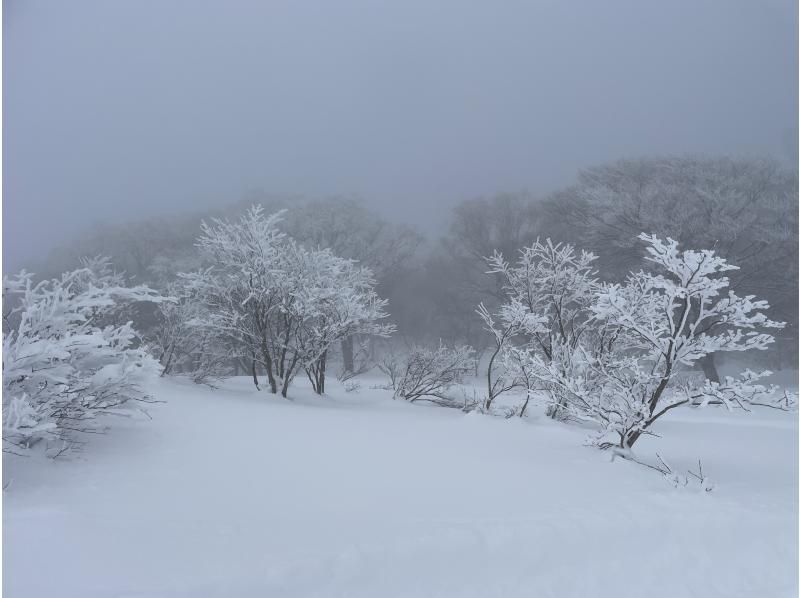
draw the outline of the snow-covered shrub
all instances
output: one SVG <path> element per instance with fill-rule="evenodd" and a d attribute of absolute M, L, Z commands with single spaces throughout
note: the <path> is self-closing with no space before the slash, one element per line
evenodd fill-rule
<path fill-rule="evenodd" d="M 64 274 L 59 278 L 34 284 L 31 275 L 25 272 L 3 280 L 5 306 L 13 305 L 4 315 L 3 364 L 3 437 L 5 450 L 24 450 L 43 439 L 57 442 L 62 448 L 75 442 L 75 432 L 97 431 L 102 414 L 121 414 L 131 400 L 145 401 L 152 400 L 139 386 L 157 369 L 157 364 L 138 343 L 137 335 L 129 322 L 120 321 L 133 304 L 140 302 L 159 302 L 164 300 L 150 288 L 142 286 L 128 288 L 122 285 L 121 276 L 112 272 L 107 259 L 98 258 L 84 262 L 84 267 Z"/>
<path fill-rule="evenodd" d="M 590 309 L 598 285 L 592 265 L 597 256 L 586 252 L 579 253 L 570 245 L 554 244 L 548 239 L 544 242 L 537 241 L 522 250 L 517 262 L 512 265 L 496 252 L 488 261 L 489 267 L 488 274 L 501 276 L 506 300 L 493 315 L 482 303 L 477 311 L 495 341 L 487 369 L 487 410 L 497 396 L 515 387 L 526 388 L 526 406 L 533 390 L 543 390 L 551 397 L 548 412 L 552 417 L 560 418 L 566 416 L 566 396 L 561 387 L 543 380 L 535 374 L 535 370 L 552 365 L 568 374 L 573 366 L 573 354 L 579 346 L 581 338 L 591 326 L 592 313 Z"/>
<path fill-rule="evenodd" d="M 511 349 L 519 360 L 527 361 L 536 378 L 561 391 L 565 408 L 573 417 L 592 420 L 602 427 L 603 433 L 597 444 L 628 449 L 660 418 L 673 409 L 682 406 L 697 407 L 718 404 L 731 408 L 746 408 L 750 405 L 784 406 L 772 398 L 778 388 L 759 385 L 758 380 L 770 373 L 745 371 L 737 378 L 728 377 L 721 382 L 686 378 L 676 385 L 676 374 L 705 356 L 717 352 L 764 350 L 774 338 L 761 330 L 781 328 L 782 324 L 768 319 L 763 312 L 769 305 L 750 296 L 741 297 L 729 288 L 729 279 L 723 274 L 735 268 L 711 251 L 679 250 L 677 242 L 643 234 L 639 238 L 647 244 L 648 258 L 661 272 L 654 274 L 642 271 L 631 274 L 623 284 L 604 284 L 592 291 L 590 308 L 592 315 L 580 337 L 568 351 L 545 358 L 530 345 Z"/>
<path fill-rule="evenodd" d="M 465 345 L 452 348 L 441 345 L 436 349 L 417 347 L 412 349 L 403 362 L 395 382 L 394 396 L 412 402 L 419 399 L 451 402 L 451 398 L 446 395 L 447 390 L 462 380 L 473 368 L 473 350 Z"/>

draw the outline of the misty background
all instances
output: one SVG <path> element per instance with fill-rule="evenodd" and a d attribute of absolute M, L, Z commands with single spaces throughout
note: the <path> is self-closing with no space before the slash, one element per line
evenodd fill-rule
<path fill-rule="evenodd" d="M 358 196 L 368 208 L 433 238 L 446 228 L 449 210 L 461 200 L 523 189 L 541 196 L 573 182 L 580 168 L 628 157 L 683 153 L 772 157 L 794 167 L 797 157 L 797 3 L 791 1 L 541 2 L 72 2 L 4 1 L 3 262 L 6 271 L 32 265 L 98 222 L 115 223 L 220 207 L 262 193 L 285 197 Z"/>

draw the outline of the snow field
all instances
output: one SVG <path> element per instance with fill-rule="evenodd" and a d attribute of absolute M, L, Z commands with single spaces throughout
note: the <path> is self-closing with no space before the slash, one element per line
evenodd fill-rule
<path fill-rule="evenodd" d="M 550 421 L 536 408 L 527 420 L 510 420 L 391 400 L 389 392 L 369 387 L 379 380 L 364 380 L 360 391 L 348 393 L 332 380 L 328 397 L 314 397 L 306 381 L 298 379 L 291 402 L 256 390 L 245 377 L 227 381 L 215 390 L 177 380 L 159 380 L 151 391 L 166 402 L 149 409 L 152 419 L 115 420 L 108 436 L 92 437 L 84 452 L 59 462 L 5 456 L 4 596 L 158 597 L 355 596 L 684 597 L 788 597 L 797 595 L 797 415 L 762 410 L 753 414 L 680 410 L 655 428 L 664 438 L 646 438 L 636 447 L 640 458 L 652 458 L 657 450 L 676 470 L 695 469 L 698 456 L 717 485 L 713 493 L 671 487 L 656 473 L 583 445 L 587 430 Z"/>

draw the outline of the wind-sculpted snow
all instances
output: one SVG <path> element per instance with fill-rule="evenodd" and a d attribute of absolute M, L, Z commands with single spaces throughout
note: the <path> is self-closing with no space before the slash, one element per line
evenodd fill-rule
<path fill-rule="evenodd" d="M 695 468 L 699 457 L 716 486 L 711 494 L 692 486 L 675 488 L 653 471 L 582 445 L 588 430 L 552 421 L 535 405 L 524 419 L 506 419 L 392 400 L 390 391 L 370 388 L 386 380 L 361 379 L 361 391 L 349 393 L 333 381 L 326 397 L 315 396 L 307 382 L 298 381 L 291 402 L 255 388 L 247 377 L 228 380 L 216 390 L 164 377 L 147 391 L 168 402 L 151 407 L 152 420 L 125 420 L 63 461 L 5 456 L 4 596 L 123 597 L 415 597 L 419 596 L 577 598 L 785 597 L 797 595 L 797 419 L 780 411 L 755 409 L 753 413 L 678 409 L 656 429 L 664 438 L 645 437 L 635 449 L 642 460 L 664 455 L 677 471 Z"/>

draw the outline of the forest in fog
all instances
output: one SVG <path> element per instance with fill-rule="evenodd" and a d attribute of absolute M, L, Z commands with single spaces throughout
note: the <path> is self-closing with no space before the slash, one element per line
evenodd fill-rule
<path fill-rule="evenodd" d="M 333 254 L 371 269 L 378 294 L 388 301 L 388 319 L 396 328 L 392 341 L 406 347 L 416 344 L 470 345 L 482 356 L 493 341 L 475 310 L 479 302 L 493 308 L 503 298 L 502 284 L 497 275 L 488 274 L 488 260 L 496 251 L 512 262 L 538 238 L 593 252 L 598 257 L 594 267 L 604 281 L 621 282 L 631 272 L 644 267 L 644 244 L 636 238 L 642 232 L 675 239 L 683 249 L 709 249 L 739 268 L 729 275 L 732 287 L 742 294 L 754 294 L 770 303 L 769 315 L 788 324 L 776 334 L 778 343 L 758 359 L 774 370 L 793 365 L 797 357 L 797 171 L 773 160 L 679 156 L 623 160 L 580 171 L 574 184 L 541 198 L 525 192 L 504 193 L 462 201 L 452 209 L 441 231 L 425 234 L 406 224 L 395 224 L 370 208 L 368 200 L 343 197 L 321 198 L 283 197 L 255 191 L 221 209 L 107 225 L 95 225 L 52 253 L 43 263 L 29 265 L 41 280 L 78 267 L 82 258 L 105 256 L 129 284 L 145 284 L 166 294 L 181 272 L 191 272 L 209 265 L 197 243 L 202 222 L 216 218 L 237 219 L 254 205 L 262 206 L 266 215 L 285 210 L 276 226 L 308 249 L 330 249 Z M 137 314 L 136 326 L 141 332 L 157 329 L 155 313 Z"/>

